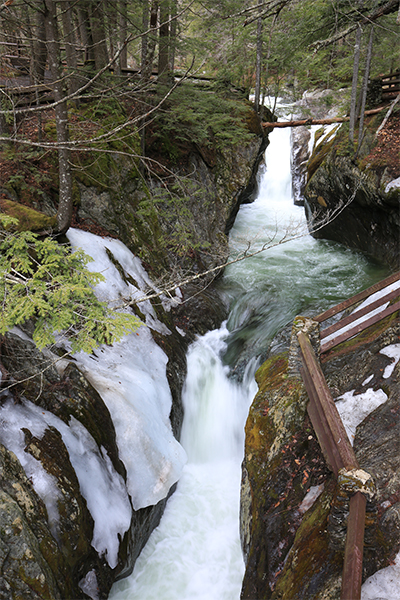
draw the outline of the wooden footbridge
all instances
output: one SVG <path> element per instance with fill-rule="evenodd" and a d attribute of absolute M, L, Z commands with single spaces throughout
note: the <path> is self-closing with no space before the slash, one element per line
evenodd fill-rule
<path fill-rule="evenodd" d="M 312 324 L 320 324 L 360 302 L 372 299 L 369 303 L 361 307 L 332 325 L 320 331 L 316 349 L 306 331 L 300 331 L 297 335 L 300 348 L 301 364 L 300 370 L 309 398 L 307 409 L 327 464 L 337 477 L 342 479 L 350 478 L 357 491 L 353 492 L 350 499 L 341 593 L 341 600 L 360 600 L 361 594 L 365 518 L 367 497 L 373 495 L 373 484 L 371 476 L 360 468 L 343 424 L 324 377 L 320 364 L 331 350 L 343 342 L 358 335 L 366 329 L 400 310 L 400 271 L 388 278 L 317 316 L 312 319 Z M 379 297 L 375 299 L 371 298 L 377 291 Z"/>

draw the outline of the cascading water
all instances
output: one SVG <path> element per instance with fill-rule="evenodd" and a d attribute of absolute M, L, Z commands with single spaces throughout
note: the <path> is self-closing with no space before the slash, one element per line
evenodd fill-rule
<path fill-rule="evenodd" d="M 292 321 L 297 314 L 314 314 L 368 286 L 386 275 L 386 270 L 359 254 L 334 243 L 315 240 L 307 235 L 303 209 L 293 205 L 291 198 L 290 163 L 290 135 L 288 130 L 273 131 L 266 155 L 266 170 L 261 177 L 259 195 L 254 203 L 241 208 L 230 237 L 233 257 L 248 247 L 250 253 L 264 245 L 270 248 L 255 256 L 233 264 L 227 269 L 220 290 L 230 298 L 231 311 L 227 324 L 197 340 L 188 351 L 188 372 L 183 397 L 185 412 L 182 434 L 182 443 L 188 453 L 188 461 L 176 491 L 170 499 L 160 525 L 153 533 L 138 560 L 130 577 L 114 585 L 110 596 L 111 600 L 233 600 L 239 598 L 244 568 L 239 539 L 239 507 L 240 467 L 243 451 L 244 426 L 249 405 L 256 391 L 254 375 L 258 357 L 262 357 L 277 332 Z M 298 237 L 290 242 L 285 239 L 292 234 Z M 230 376 L 239 370 L 240 378 Z"/>

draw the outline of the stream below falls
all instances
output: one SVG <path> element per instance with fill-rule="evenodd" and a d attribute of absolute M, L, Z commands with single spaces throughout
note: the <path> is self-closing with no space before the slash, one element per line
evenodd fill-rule
<path fill-rule="evenodd" d="M 132 575 L 114 585 L 110 595 L 111 600 L 239 600 L 244 567 L 239 538 L 239 499 L 245 423 L 249 407 L 257 389 L 253 374 L 272 342 L 272 351 L 278 351 L 285 342 L 285 336 L 280 334 L 272 341 L 275 335 L 291 323 L 295 316 L 316 314 L 365 288 L 386 276 L 388 270 L 363 255 L 332 242 L 314 239 L 308 235 L 303 208 L 292 205 L 290 159 L 290 129 L 280 129 L 271 134 L 264 167 L 260 170 L 259 193 L 254 203 L 242 206 L 230 235 L 232 259 L 248 247 L 250 253 L 265 246 L 268 250 L 228 266 L 220 283 L 221 293 L 230 301 L 230 316 L 221 328 L 210 332 L 193 343 L 188 352 L 188 371 L 183 396 L 185 412 L 181 442 L 187 452 L 188 460 L 176 491 L 169 500 L 159 527 L 154 531 L 137 561 Z"/>

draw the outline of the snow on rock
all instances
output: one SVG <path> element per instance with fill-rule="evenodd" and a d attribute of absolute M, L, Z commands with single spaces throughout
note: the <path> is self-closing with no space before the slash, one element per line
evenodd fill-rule
<path fill-rule="evenodd" d="M 361 600 L 394 600 L 400 597 L 399 589 L 400 577 L 400 551 L 396 557 L 394 564 L 380 570 L 367 579 L 362 586 L 361 593 Z"/>
<path fill-rule="evenodd" d="M 10 394 L 8 399 L 0 406 L 0 441 L 5 447 L 16 455 L 27 476 L 31 481 L 36 492 L 46 506 L 50 530 L 55 538 L 58 539 L 57 526 L 59 515 L 57 500 L 62 497 L 57 487 L 56 478 L 47 472 L 39 461 L 30 454 L 24 451 L 26 446 L 23 427 L 29 429 L 33 436 L 41 439 L 47 426 L 47 422 L 30 409 L 30 403 L 24 404 L 15 404 Z"/>
<path fill-rule="evenodd" d="M 80 353 L 75 356 L 80 369 L 102 397 L 109 410 L 115 427 L 120 457 L 127 470 L 127 486 L 135 510 L 155 504 L 166 496 L 171 486 L 179 479 L 186 460 L 186 453 L 173 435 L 169 417 L 172 404 L 172 399 L 166 375 L 167 356 L 154 341 L 148 327 L 141 327 L 138 331 L 127 336 L 112 346 L 102 346 L 91 355 Z M 96 286 L 95 291 L 100 299 L 118 303 L 121 298 L 141 296 L 140 288 L 151 285 L 151 281 L 137 258 L 120 241 L 96 236 L 87 232 L 70 229 L 67 234 L 73 247 L 80 247 L 95 260 L 87 266 L 90 270 L 100 272 L 106 277 L 106 281 Z M 158 321 L 150 301 L 140 303 L 140 309 L 146 316 L 146 325 L 162 333 L 169 333 L 168 329 Z M 109 249 L 130 277 L 138 283 L 138 288 L 124 281 L 118 271 L 108 257 L 105 248 Z"/>
<path fill-rule="evenodd" d="M 397 363 L 400 359 L 400 344 L 394 344 L 381 349 L 380 353 L 394 359 L 392 363 L 386 367 L 383 374 L 383 378 L 389 378 L 391 375 Z"/>
<path fill-rule="evenodd" d="M 383 390 L 379 389 L 375 392 L 371 387 L 361 394 L 354 395 L 354 390 L 347 392 L 335 400 L 336 406 L 342 420 L 351 444 L 353 445 L 357 426 L 375 409 L 387 400 L 387 396 Z"/>
<path fill-rule="evenodd" d="M 10 450 L 16 454 L 28 477 L 32 480 L 35 490 L 45 503 L 48 514 L 49 524 L 57 538 L 57 521 L 59 517 L 57 506 L 57 499 L 60 495 L 54 478 L 46 472 L 39 461 L 24 451 L 25 443 L 22 428 L 26 428 L 36 437 L 41 439 L 48 426 L 52 426 L 58 430 L 69 453 L 71 463 L 77 476 L 81 492 L 87 503 L 88 508 L 94 520 L 94 527 L 92 545 L 100 555 L 104 555 L 111 568 L 115 568 L 118 562 L 119 536 L 123 536 L 130 526 L 132 510 L 123 478 L 116 472 L 104 448 L 99 449 L 94 439 L 82 424 L 71 416 L 69 426 L 50 412 L 26 400 L 16 405 L 11 398 L 0 409 L 0 441 Z"/>
<path fill-rule="evenodd" d="M 144 296 L 144 291 L 149 288 L 158 293 L 160 291 L 153 283 L 143 267 L 139 258 L 133 255 L 120 240 L 97 236 L 86 231 L 70 228 L 66 234 L 74 250 L 81 247 L 86 254 L 92 257 L 93 261 L 87 265 L 88 270 L 102 273 L 106 280 L 96 286 L 96 294 L 101 301 L 106 301 L 113 306 L 120 305 L 122 299 L 138 299 Z M 167 327 L 157 319 L 155 312 L 149 300 L 140 302 L 140 309 L 146 316 L 146 325 L 162 334 L 166 335 L 170 333 Z M 115 265 L 111 262 L 106 249 L 110 251 L 128 276 L 136 281 L 137 287 L 130 282 L 124 281 Z M 171 304 L 176 304 L 181 301 L 179 295 L 167 298 L 161 294 L 160 299 L 165 309 L 170 308 Z"/>
<path fill-rule="evenodd" d="M 83 592 L 93 600 L 100 600 L 99 595 L 99 589 L 95 570 L 91 570 L 86 574 L 85 578 L 81 579 L 79 583 L 79 586 Z"/>
<path fill-rule="evenodd" d="M 393 180 L 388 183 L 385 188 L 385 193 L 388 193 L 390 190 L 395 189 L 400 189 L 400 177 L 398 178 Z"/>
<path fill-rule="evenodd" d="M 297 509 L 300 514 L 304 514 L 315 502 L 324 490 L 324 483 L 316 486 L 311 486 L 309 489 L 302 502 Z"/>

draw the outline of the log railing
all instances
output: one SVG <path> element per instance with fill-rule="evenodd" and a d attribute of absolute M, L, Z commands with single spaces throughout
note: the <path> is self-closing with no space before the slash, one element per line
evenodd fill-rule
<path fill-rule="evenodd" d="M 382 94 L 382 100 L 390 99 L 400 92 L 400 70 L 396 72 L 388 75 L 382 76 L 381 80 Z"/>

